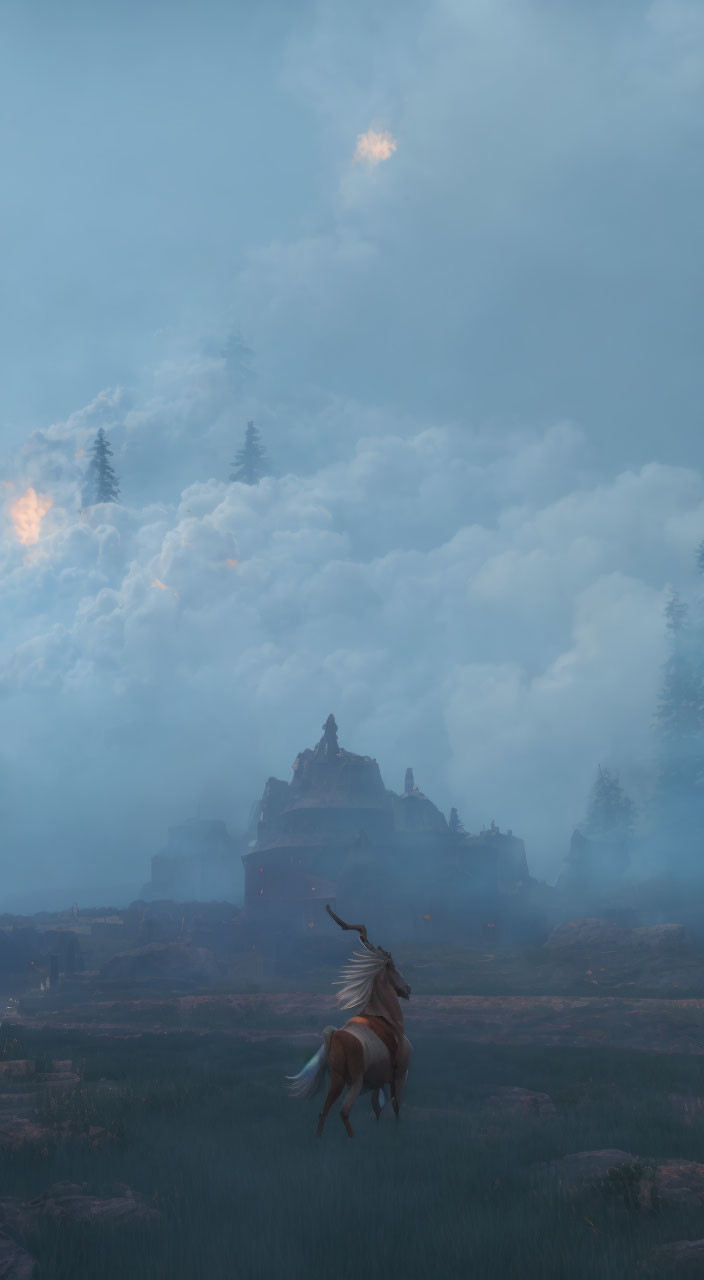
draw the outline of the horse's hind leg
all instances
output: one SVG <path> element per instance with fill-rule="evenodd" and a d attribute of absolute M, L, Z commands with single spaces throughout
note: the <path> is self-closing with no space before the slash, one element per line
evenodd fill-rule
<path fill-rule="evenodd" d="M 403 1074 L 393 1079 L 391 1087 L 392 1103 L 395 1117 L 398 1119 L 399 1115 L 400 1102 L 404 1091 L 408 1076 L 408 1069 Z"/>
<path fill-rule="evenodd" d="M 363 1083 L 363 1076 L 361 1073 L 351 1084 L 346 1094 L 340 1111 L 340 1115 L 343 1121 L 347 1133 L 350 1138 L 354 1136 L 352 1128 L 349 1121 L 349 1113 L 354 1102 L 360 1093 Z"/>
<path fill-rule="evenodd" d="M 381 1089 L 379 1088 L 373 1090 L 371 1096 L 371 1104 L 377 1121 L 378 1123 L 382 1110 L 382 1106 L 380 1102 Z"/>
<path fill-rule="evenodd" d="M 322 1136 L 325 1121 L 332 1106 L 341 1093 L 344 1087 L 344 1078 L 342 1074 L 331 1069 L 330 1080 L 330 1087 L 322 1110 L 319 1115 L 317 1128 L 316 1132 L 318 1137 Z"/>

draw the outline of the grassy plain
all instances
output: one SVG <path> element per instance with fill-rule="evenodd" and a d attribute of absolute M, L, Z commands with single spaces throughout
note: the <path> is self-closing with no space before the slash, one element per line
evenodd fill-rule
<path fill-rule="evenodd" d="M 703 1209 L 663 1206 L 648 1214 L 601 1190 L 566 1200 L 540 1171 L 539 1163 L 576 1151 L 614 1146 L 644 1157 L 703 1158 L 704 1117 L 673 1114 L 667 1094 L 696 1095 L 702 1090 L 702 1057 L 610 1050 L 475 1045 L 443 1036 L 413 1035 L 415 1055 L 403 1118 L 397 1126 L 389 1110 L 376 1127 L 366 1096 L 354 1108 L 355 1140 L 349 1142 L 334 1111 L 321 1142 L 313 1136 L 319 1100 L 299 1104 L 286 1097 L 282 1078 L 300 1067 L 311 1049 L 285 1038 L 255 1042 L 208 1030 L 117 1036 L 4 1027 L 5 1052 L 17 1057 L 70 1058 L 81 1066 L 82 1084 L 44 1105 L 48 1117 L 108 1126 L 114 1139 L 97 1149 L 68 1139 L 45 1152 L 21 1149 L 0 1155 L 2 1193 L 30 1198 L 58 1180 L 84 1183 L 91 1193 L 108 1194 L 114 1182 L 126 1183 L 160 1209 L 161 1220 L 139 1226 L 81 1226 L 50 1222 L 25 1243 L 49 1280 L 280 1280 L 453 1277 L 477 1276 L 485 1280 L 616 1280 L 639 1275 L 655 1243 L 704 1235 Z M 487 1123 L 486 1100 L 502 1084 L 548 1092 L 558 1108 L 554 1119 L 510 1116 Z"/>

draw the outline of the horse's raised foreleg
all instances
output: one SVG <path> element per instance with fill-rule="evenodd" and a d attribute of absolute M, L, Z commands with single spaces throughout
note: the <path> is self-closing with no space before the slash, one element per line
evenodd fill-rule
<path fill-rule="evenodd" d="M 316 1132 L 318 1137 L 322 1136 L 325 1121 L 332 1106 L 341 1093 L 344 1087 L 344 1078 L 342 1074 L 334 1070 L 331 1070 L 329 1091 L 322 1109 L 319 1115 L 317 1128 Z"/>
<path fill-rule="evenodd" d="M 340 1111 L 340 1115 L 345 1127 L 347 1133 L 350 1138 L 354 1136 L 352 1128 L 349 1121 L 349 1112 L 360 1092 L 363 1084 L 363 1074 L 360 1074 L 357 1078 L 353 1080 L 346 1094 Z"/>

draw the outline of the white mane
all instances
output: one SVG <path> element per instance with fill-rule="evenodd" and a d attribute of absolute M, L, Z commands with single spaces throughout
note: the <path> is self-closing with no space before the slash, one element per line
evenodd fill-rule
<path fill-rule="evenodd" d="M 341 972 L 341 979 L 332 984 L 341 988 L 336 997 L 339 1009 L 348 1011 L 364 1007 L 370 1000 L 374 981 L 386 965 L 386 956 L 378 952 L 355 952 Z"/>

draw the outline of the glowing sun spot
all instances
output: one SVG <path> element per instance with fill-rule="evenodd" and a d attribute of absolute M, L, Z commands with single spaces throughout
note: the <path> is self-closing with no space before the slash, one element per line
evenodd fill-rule
<path fill-rule="evenodd" d="M 370 128 L 366 133 L 358 135 L 356 148 L 353 159 L 355 163 L 363 162 L 374 168 L 380 163 L 389 159 L 397 149 L 397 143 L 392 134 L 387 130 L 379 131 Z"/>
<path fill-rule="evenodd" d="M 30 487 L 10 506 L 10 514 L 13 524 L 15 536 L 22 545 L 28 546 L 36 544 L 39 540 L 42 520 L 53 504 L 53 499 L 46 494 L 37 494 L 34 488 Z"/>

